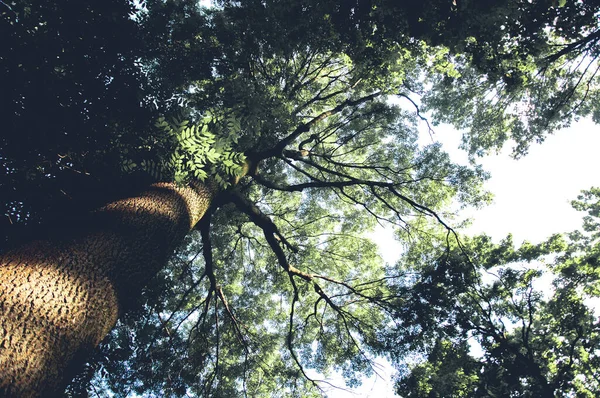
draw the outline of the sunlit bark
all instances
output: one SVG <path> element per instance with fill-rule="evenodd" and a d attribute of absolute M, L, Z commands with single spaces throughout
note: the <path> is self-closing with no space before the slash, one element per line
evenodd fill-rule
<path fill-rule="evenodd" d="M 55 236 L 46 241 L 37 241 L 0 257 L 0 396 L 17 397 L 50 396 L 63 389 L 77 367 L 114 326 L 120 313 L 165 263 L 176 246 L 205 213 L 216 191 L 211 186 L 198 184 L 193 187 L 181 187 L 168 183 L 157 183 L 140 195 L 111 203 L 96 211 L 79 226 L 79 231 L 73 237 Z"/>

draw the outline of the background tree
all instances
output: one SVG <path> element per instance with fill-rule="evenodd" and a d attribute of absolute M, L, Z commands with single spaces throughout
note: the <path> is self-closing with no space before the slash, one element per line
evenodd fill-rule
<path fill-rule="evenodd" d="M 415 246 L 404 261 L 404 269 L 414 275 L 414 282 L 397 288 L 402 320 L 386 337 L 390 346 L 406 347 L 406 351 L 399 350 L 397 359 L 404 364 L 398 380 L 398 394 L 408 397 L 432 397 L 455 396 L 483 397 L 508 395 L 521 397 L 550 396 L 563 397 L 572 396 L 593 397 L 599 393 L 600 359 L 595 348 L 599 345 L 600 327 L 593 305 L 598 296 L 598 232 L 598 208 L 600 190 L 595 188 L 584 192 L 572 206 L 586 212 L 583 230 L 564 235 L 555 235 L 539 245 L 525 244 L 515 250 L 510 237 L 499 244 L 492 244 L 488 237 L 482 236 L 465 241 L 466 248 L 437 252 L 437 256 Z M 408 365 L 403 358 L 416 353 L 418 360 Z"/>
<path fill-rule="evenodd" d="M 420 100 L 440 120 L 474 128 L 466 136 L 473 154 L 499 146 L 511 136 L 524 145 L 557 125 L 521 134 L 513 127 L 536 116 L 535 111 L 516 117 L 497 109 L 514 110 L 523 99 L 569 116 L 594 111 L 597 14 L 595 7 L 576 3 L 558 8 L 544 2 L 503 3 L 485 11 L 469 3 L 428 2 L 422 10 L 406 9 L 391 2 L 357 2 L 348 7 L 325 2 L 224 2 L 209 11 L 187 1 L 146 1 L 133 8 L 125 2 L 107 10 L 92 3 L 72 8 L 82 13 L 81 21 L 99 21 L 98 32 L 113 32 L 123 24 L 131 32 L 118 42 L 111 35 L 77 34 L 63 43 L 66 50 L 86 54 L 72 46 L 78 40 L 101 52 L 95 65 L 108 65 L 104 76 L 74 61 L 43 71 L 36 81 L 62 81 L 61 67 L 68 71 L 65 88 L 79 72 L 84 80 L 105 76 L 94 94 L 68 92 L 77 119 L 87 112 L 88 101 L 108 101 L 110 112 L 118 110 L 107 93 L 119 73 L 110 69 L 124 62 L 123 72 L 137 96 L 118 109 L 138 108 L 143 120 L 125 120 L 133 113 L 122 112 L 108 123 L 100 116 L 91 118 L 47 149 L 39 139 L 29 139 L 28 154 L 21 156 L 7 140 L 2 155 L 13 197 L 7 210 L 8 221 L 33 224 L 47 219 L 48 204 L 39 205 L 30 198 L 46 189 L 41 182 L 51 181 L 51 191 L 72 205 L 83 184 L 63 182 L 58 176 L 74 168 L 95 192 L 102 192 L 106 182 L 166 180 L 184 182 L 209 178 L 221 192 L 200 224 L 202 258 L 198 241 L 189 242 L 158 280 L 137 305 L 143 316 L 123 319 L 137 328 L 119 328 L 105 350 L 129 361 L 116 366 L 111 360 L 89 365 L 112 370 L 106 382 L 119 393 L 159 391 L 164 395 L 184 393 L 234 395 L 241 389 L 251 395 L 305 395 L 318 391 L 318 384 L 307 377 L 306 368 L 341 369 L 352 384 L 374 355 L 382 352 L 378 332 L 396 318 L 394 287 L 406 275 L 382 264 L 364 235 L 377 221 L 398 226 L 404 239 L 430 242 L 428 219 L 433 218 L 448 229 L 446 207 L 454 200 L 464 205 L 479 205 L 488 198 L 479 185 L 486 175 L 479 168 L 453 165 L 437 145 L 419 147 L 414 123 L 423 118 Z M 67 38 L 73 33 L 62 26 L 68 7 L 46 8 L 21 6 L 4 8 L 2 28 L 23 41 L 17 57 L 1 59 L 18 76 L 29 76 L 17 63 L 38 41 Z M 558 102 L 546 101 L 562 83 L 586 89 L 585 95 L 561 95 Z M 568 70 L 579 56 L 591 61 L 588 71 Z M 512 34 L 501 34 L 502 29 L 489 29 L 501 15 Z M 561 74 L 557 84 L 537 84 L 548 73 Z M 412 111 L 389 103 L 390 96 L 398 96 Z M 26 170 L 36 170 L 36 177 L 18 186 Z M 10 120 L 26 121 L 18 108 L 8 113 Z M 29 102 L 21 107 L 34 116 L 40 107 Z M 136 307 L 135 297 L 127 295 L 123 308 Z M 53 53 L 32 65 L 56 62 Z M 526 52 L 513 52 L 515 39 Z M 40 34 L 36 25 L 51 21 Z M 17 85 L 9 95 L 21 98 Z M 152 127 L 155 114 L 165 116 Z"/>

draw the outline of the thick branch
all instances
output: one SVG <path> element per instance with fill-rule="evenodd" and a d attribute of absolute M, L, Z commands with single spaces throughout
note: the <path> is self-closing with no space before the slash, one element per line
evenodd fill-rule
<path fill-rule="evenodd" d="M 600 38 L 600 30 L 596 30 L 596 31 L 585 37 L 577 41 L 570 43 L 566 45 L 559 51 L 549 56 L 544 59 L 548 65 L 554 62 L 560 58 L 576 50 L 583 48 L 589 44 L 598 41 Z"/>
<path fill-rule="evenodd" d="M 298 248 L 290 243 L 280 232 L 279 230 L 272 220 L 266 215 L 254 204 L 237 192 L 235 191 L 231 191 L 228 197 L 237 207 L 249 217 L 251 221 L 262 229 L 267 240 L 271 245 L 271 240 L 282 243 L 292 251 L 297 252 Z"/>

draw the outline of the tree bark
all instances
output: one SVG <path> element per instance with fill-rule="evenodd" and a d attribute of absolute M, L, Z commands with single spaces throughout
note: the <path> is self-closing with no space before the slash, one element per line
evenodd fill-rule
<path fill-rule="evenodd" d="M 140 195 L 116 201 L 93 212 L 69 239 L 60 233 L 46 241 L 36 241 L 0 257 L 0 397 L 23 397 L 54 396 L 63 390 L 78 367 L 113 327 L 122 311 L 156 273 L 163 267 L 173 250 L 207 210 L 216 192 L 211 184 L 196 184 L 192 187 L 179 187 L 171 183 L 157 183 Z"/>

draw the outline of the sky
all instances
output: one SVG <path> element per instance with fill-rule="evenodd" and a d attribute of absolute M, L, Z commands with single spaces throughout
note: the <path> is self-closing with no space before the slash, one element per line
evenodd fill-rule
<path fill-rule="evenodd" d="M 600 185 L 600 127 L 587 118 L 547 138 L 544 143 L 532 146 L 528 155 L 518 160 L 510 159 L 510 148 L 506 148 L 501 154 L 488 157 L 482 160 L 483 167 L 493 175 L 485 187 L 495 195 L 493 204 L 472 214 L 474 221 L 467 233 L 474 234 L 484 232 L 498 240 L 506 236 L 509 232 L 513 234 L 515 243 L 520 243 L 524 240 L 538 242 L 556 232 L 567 232 L 579 228 L 583 214 L 571 208 L 570 202 L 575 199 L 581 190 Z M 458 133 L 450 132 L 442 142 L 449 147 L 457 143 L 460 138 Z"/>
<path fill-rule="evenodd" d="M 485 233 L 498 242 L 510 232 L 516 245 L 526 240 L 533 243 L 540 242 L 554 233 L 569 232 L 580 227 L 583 214 L 571 208 L 570 202 L 575 199 L 581 190 L 600 185 L 600 127 L 587 118 L 546 138 L 544 142 L 531 147 L 528 155 L 518 160 L 510 158 L 510 145 L 497 155 L 488 156 L 480 160 L 485 170 L 491 172 L 491 177 L 484 186 L 495 195 L 493 203 L 485 208 L 470 212 L 465 215 L 472 219 L 472 225 L 462 233 L 470 235 Z M 394 398 L 392 378 L 393 370 L 381 359 L 380 378 L 376 377 L 364 381 L 363 386 L 353 392 L 339 390 L 328 393 L 329 398 Z M 456 163 L 467 163 L 466 153 L 458 149 L 461 133 L 447 126 L 436 127 L 433 140 L 440 141 Z M 393 262 L 400 248 L 389 232 L 379 231 L 377 238 L 383 258 L 388 262 Z"/>

